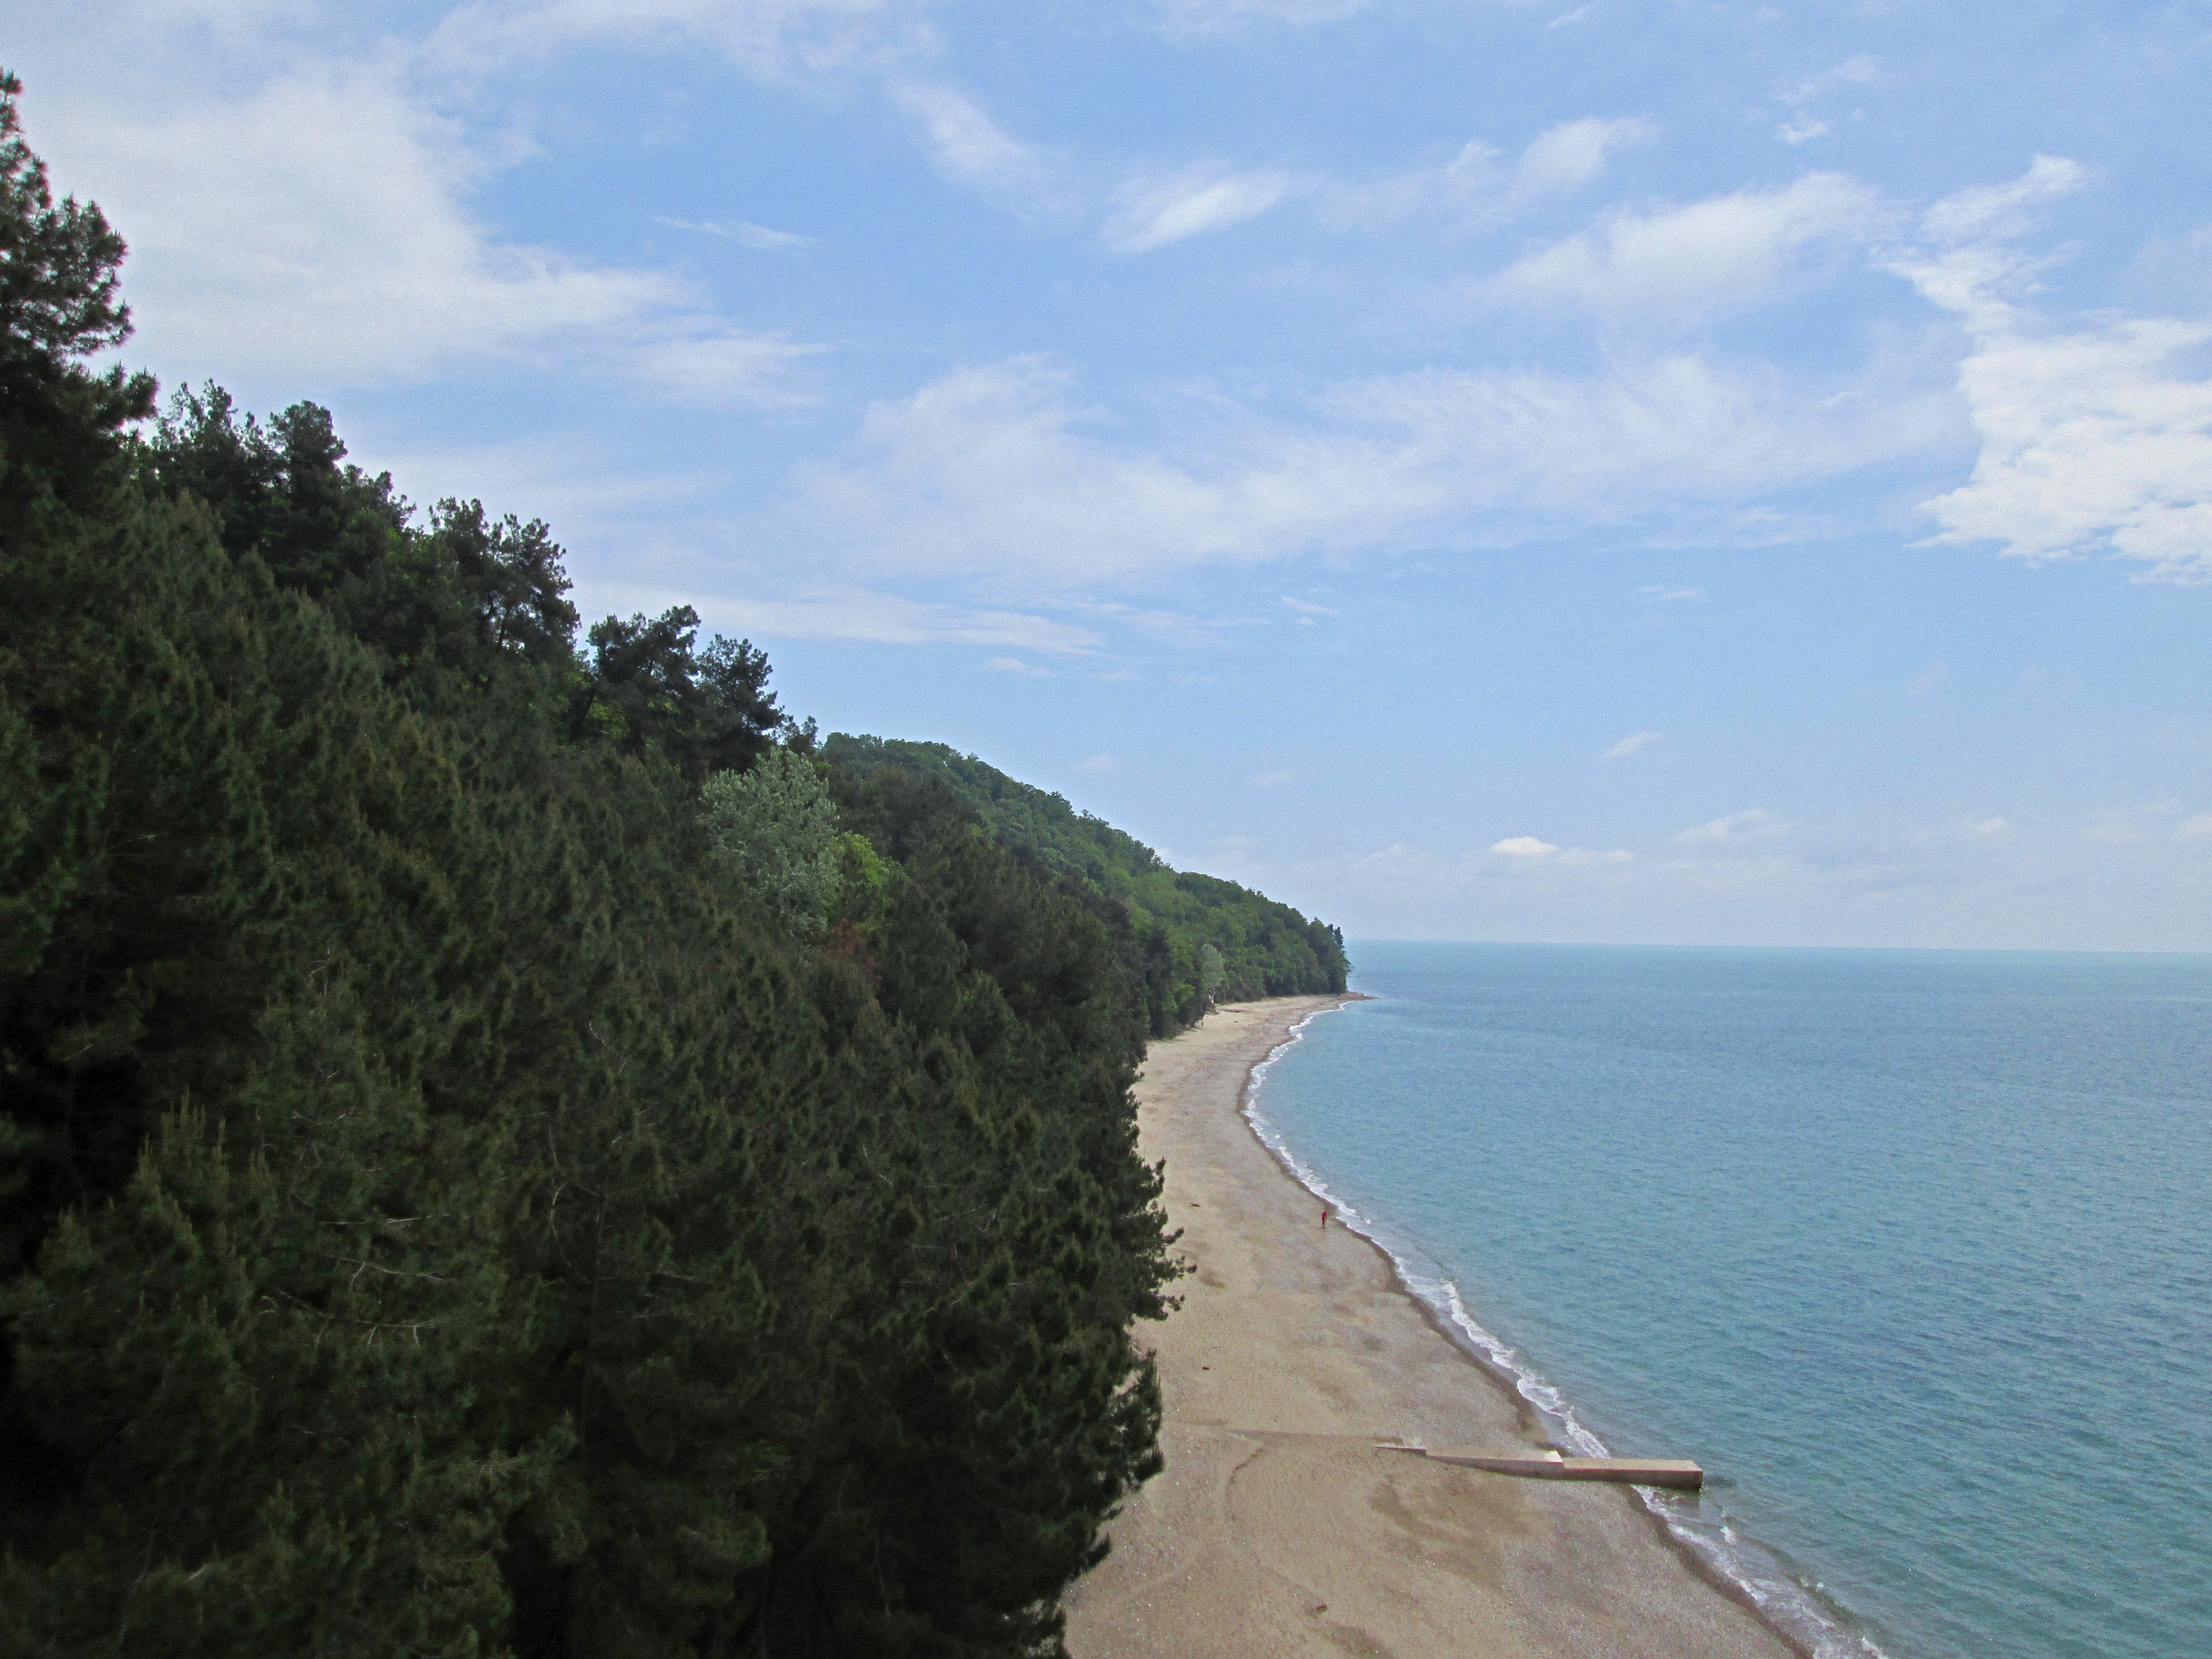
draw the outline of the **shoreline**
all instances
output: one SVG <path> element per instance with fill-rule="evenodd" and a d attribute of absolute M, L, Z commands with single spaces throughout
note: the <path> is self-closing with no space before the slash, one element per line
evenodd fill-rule
<path fill-rule="evenodd" d="M 1247 1112 L 1258 1069 L 1290 1046 L 1304 1021 L 1359 999 L 1353 994 L 1226 1006 L 1175 1040 L 1153 1045 L 1137 1089 L 1143 1157 L 1167 1160 L 1166 1206 L 1192 1273 L 1176 1286 L 1183 1305 L 1152 1333 L 1165 1409 L 1161 1443 L 1168 1468 L 1129 1499 L 1109 1530 L 1113 1553 L 1067 1595 L 1067 1649 L 1078 1659 L 1254 1654 L 1542 1656 L 1794 1659 L 1800 1650 L 1631 1491 L 1490 1476 L 1373 1450 L 1392 1437 L 1520 1451 L 1549 1444 L 1534 1402 L 1401 1279 L 1398 1261 L 1380 1242 L 1342 1222 L 1318 1225 L 1318 1200 Z"/>
<path fill-rule="evenodd" d="M 1571 1455 L 1577 1450 L 1549 1436 L 1541 1407 L 1522 1390 L 1519 1377 L 1485 1352 L 1475 1337 L 1413 1287 L 1406 1277 L 1406 1266 L 1381 1239 L 1355 1223 L 1346 1222 L 1346 1230 L 1369 1244 L 1389 1270 L 1390 1289 L 1408 1304 L 1432 1331 L 1458 1351 L 1514 1409 L 1521 1431 L 1534 1441 Z M 1752 1614 L 1799 1659 L 1816 1659 L 1814 1649 L 1768 1616 L 1749 1588 L 1728 1574 L 1680 1534 L 1632 1487 L 1612 1488 L 1651 1529 L 1654 1536 L 1679 1558 L 1701 1581 Z M 1302 1039 L 1303 1030 L 1315 1019 L 1358 1001 L 1374 1000 L 1366 993 L 1352 992 L 1326 1000 L 1289 1025 L 1276 1045 L 1250 1066 L 1238 1096 L 1238 1115 L 1282 1176 L 1316 1199 L 1322 1198 L 1288 1152 L 1268 1139 L 1255 1096 L 1264 1069 Z"/>

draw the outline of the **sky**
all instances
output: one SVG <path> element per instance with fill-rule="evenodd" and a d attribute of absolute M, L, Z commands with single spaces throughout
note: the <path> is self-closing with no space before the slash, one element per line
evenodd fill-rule
<path fill-rule="evenodd" d="M 359 460 L 423 506 L 450 495 L 552 525 L 588 616 L 693 605 L 708 628 L 763 645 L 785 707 L 830 729 L 944 740 L 1128 829 L 1175 864 L 1243 880 L 1366 938 L 2196 951 L 2212 939 L 2212 4 L 1666 0 L 0 0 L 0 61 L 25 78 L 25 124 L 61 188 L 97 199 L 130 243 L 131 362 L 174 386 L 217 380 L 253 410 L 325 404 Z"/>

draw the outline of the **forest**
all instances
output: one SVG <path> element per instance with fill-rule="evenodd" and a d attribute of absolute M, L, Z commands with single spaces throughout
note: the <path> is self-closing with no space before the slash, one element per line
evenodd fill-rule
<path fill-rule="evenodd" d="M 349 459 L 327 411 L 307 401 L 258 419 L 212 386 L 172 394 L 106 361 L 129 334 L 121 239 L 94 205 L 55 196 L 0 77 L 0 1654 L 1012 1656 L 1059 1652 L 1062 1590 L 1098 1559 L 1115 1506 L 1158 1468 L 1159 1393 L 1139 1333 L 1169 1309 L 1179 1267 L 1129 1095 L 1145 1048 L 1223 997 L 1342 988 L 1341 938 L 1231 884 L 1174 873 L 1128 837 L 948 750 L 817 734 L 780 707 L 763 652 L 702 631 L 690 609 L 582 625 L 550 528 L 452 500 L 419 512 Z"/>
<path fill-rule="evenodd" d="M 1127 928 L 1139 949 L 1151 1032 L 1163 1037 L 1194 1022 L 1214 1003 L 1271 996 L 1344 992 L 1348 968 L 1341 931 L 1230 881 L 1169 868 L 1151 848 L 1094 815 L 1076 811 L 1063 797 L 1029 786 L 945 744 L 833 734 L 822 747 L 842 774 L 864 780 L 889 770 L 943 782 L 994 839 L 1073 890 L 1108 901 L 1127 914 Z"/>

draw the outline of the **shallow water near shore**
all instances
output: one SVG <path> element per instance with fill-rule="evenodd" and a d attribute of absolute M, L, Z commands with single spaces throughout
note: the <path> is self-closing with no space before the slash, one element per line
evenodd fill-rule
<path fill-rule="evenodd" d="M 1395 1257 L 1407 1282 L 1544 1410 L 1557 1438 L 1589 1452 L 1696 1457 L 1710 1473 L 1702 1498 L 1654 1498 L 1676 1533 L 1814 1651 L 1923 1659 L 2212 1653 L 2212 1522 L 2197 1486 L 2212 1456 L 2212 957 L 1368 944 L 1356 947 L 1354 987 L 1376 998 L 1318 1018 L 1256 1076 L 1249 1102 L 1264 1138 Z"/>

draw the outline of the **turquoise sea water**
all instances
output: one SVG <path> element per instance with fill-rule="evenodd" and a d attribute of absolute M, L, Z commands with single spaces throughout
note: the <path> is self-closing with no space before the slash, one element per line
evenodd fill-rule
<path fill-rule="evenodd" d="M 1260 1076 L 1249 1101 L 1263 1135 L 1397 1257 L 1407 1279 L 1547 1408 L 1556 1436 L 1588 1451 L 1696 1457 L 1711 1476 L 1702 1498 L 1650 1497 L 1674 1527 L 1816 1651 L 1907 1659 L 2171 1659 L 2212 1650 L 2212 957 L 1368 944 L 1356 948 L 1354 986 L 1378 999 L 1316 1018 Z"/>

